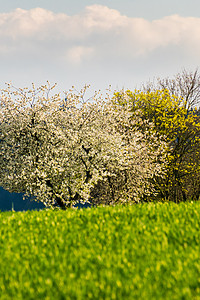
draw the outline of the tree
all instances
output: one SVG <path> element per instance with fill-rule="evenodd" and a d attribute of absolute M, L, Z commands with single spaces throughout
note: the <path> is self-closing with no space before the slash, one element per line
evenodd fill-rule
<path fill-rule="evenodd" d="M 174 178 L 178 179 L 176 184 L 174 186 L 174 194 L 182 195 L 181 199 L 199 199 L 200 195 L 200 178 L 199 174 L 200 166 L 199 167 L 200 159 L 200 135 L 199 131 L 200 121 L 199 107 L 200 101 L 200 75 L 197 68 L 194 72 L 190 71 L 184 70 L 176 75 L 172 79 L 168 78 L 162 79 L 157 79 L 154 89 L 156 87 L 169 90 L 170 95 L 175 95 L 182 101 L 179 105 L 185 108 L 185 114 L 184 123 L 187 123 L 187 130 L 179 130 L 179 132 L 176 141 L 176 153 L 175 157 L 179 155 L 179 161 Z"/>
<path fill-rule="evenodd" d="M 158 78 L 156 84 L 152 85 L 152 89 L 166 89 L 169 91 L 170 95 L 175 95 L 180 99 L 182 99 L 182 106 L 183 106 L 189 111 L 195 108 L 195 107 L 199 107 L 200 101 L 200 74 L 198 73 L 198 69 L 197 69 L 193 72 L 189 72 L 191 71 L 184 70 L 180 73 L 179 73 L 172 78 L 166 78 L 162 79 Z"/>
<path fill-rule="evenodd" d="M 53 88 L 48 84 L 37 88 L 33 84 L 32 89 L 15 89 L 9 83 L 7 89 L 1 91 L 0 106 L 0 185 L 11 192 L 20 192 L 28 196 L 33 196 L 37 201 L 41 201 L 47 206 L 58 206 L 64 209 L 79 201 L 96 201 L 92 195 L 98 186 L 106 186 L 102 193 L 110 197 L 108 204 L 118 201 L 136 201 L 141 194 L 148 192 L 153 189 L 148 179 L 155 175 L 162 175 L 164 159 L 159 164 L 157 160 L 162 147 L 160 140 L 156 135 L 152 137 L 153 143 L 149 144 L 147 137 L 147 132 L 141 132 L 134 127 L 138 120 L 138 116 L 130 119 L 128 106 L 121 107 L 112 102 L 109 97 L 104 101 L 98 92 L 91 99 L 85 100 L 86 86 L 79 92 L 72 90 L 68 91 L 63 100 L 59 94 L 50 95 Z M 111 184 L 119 190 L 113 194 L 113 190 L 109 188 Z M 118 184 L 122 177 L 124 184 Z M 150 150 L 154 147 L 155 151 Z"/>
<path fill-rule="evenodd" d="M 142 120 L 148 120 L 153 123 L 153 131 L 164 137 L 167 145 L 163 152 L 166 156 L 168 163 L 166 166 L 166 173 L 164 177 L 153 177 L 154 184 L 159 193 L 159 197 L 175 201 L 191 199 L 198 199 L 200 195 L 199 175 L 200 167 L 200 121 L 198 111 L 195 106 L 198 105 L 200 98 L 200 78 L 197 72 L 193 74 L 185 71 L 181 74 L 179 74 L 173 79 L 168 78 L 163 80 L 159 79 L 155 85 L 151 83 L 143 87 L 143 91 L 128 91 L 119 93 L 115 95 L 121 105 L 125 102 L 131 103 L 131 111 L 133 115 L 140 110 Z"/>

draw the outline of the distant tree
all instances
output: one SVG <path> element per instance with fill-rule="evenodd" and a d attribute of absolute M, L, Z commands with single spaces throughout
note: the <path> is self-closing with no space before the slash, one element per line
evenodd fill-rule
<path fill-rule="evenodd" d="M 179 73 L 172 78 L 163 78 L 165 79 L 158 78 L 156 82 L 152 85 L 151 83 L 153 89 L 166 89 L 169 91 L 170 95 L 175 95 L 180 99 L 182 99 L 181 105 L 183 106 L 189 111 L 193 110 L 195 107 L 199 107 L 200 101 L 200 75 L 197 68 L 194 72 L 190 72 L 186 70 L 184 70 L 180 73 Z M 148 87 L 148 83 L 146 87 L 147 88 Z"/>
<path fill-rule="evenodd" d="M 127 103 L 131 104 L 131 111 L 133 116 L 140 111 L 142 120 L 147 120 L 153 123 L 153 131 L 164 137 L 167 146 L 164 150 L 168 163 L 166 166 L 166 173 L 163 178 L 154 176 L 153 181 L 158 193 L 158 197 L 176 201 L 191 199 L 198 199 L 200 195 L 200 178 L 199 174 L 200 170 L 200 121 L 198 109 L 200 98 L 200 78 L 197 72 L 191 73 L 183 71 L 183 73 L 176 75 L 175 79 L 160 79 L 155 83 L 150 83 L 143 87 L 143 91 L 129 91 L 118 93 L 115 96 L 120 104 Z"/>
<path fill-rule="evenodd" d="M 98 92 L 90 99 L 86 101 L 85 96 L 87 86 L 77 93 L 74 89 L 66 93 L 65 98 L 61 99 L 60 94 L 50 95 L 53 88 L 48 84 L 37 88 L 33 85 L 31 89 L 26 88 L 15 89 L 9 83 L 6 89 L 1 91 L 0 104 L 0 186 L 11 192 L 20 192 L 28 196 L 33 196 L 37 201 L 41 201 L 47 206 L 58 206 L 64 209 L 79 201 L 90 201 L 94 203 L 105 203 L 109 204 L 121 201 L 139 201 L 139 197 L 145 193 L 153 192 L 153 188 L 149 180 L 155 175 L 162 176 L 164 159 L 158 160 L 162 147 L 161 141 L 156 135 L 152 136 L 152 144 L 148 139 L 148 132 L 138 130 L 135 125 L 139 121 L 139 117 L 129 118 L 129 105 L 121 106 L 116 105 L 109 97 L 104 101 Z M 101 197 L 97 202 L 94 197 L 94 190 L 101 190 Z M 110 198 L 104 202 L 106 196 Z"/>
<path fill-rule="evenodd" d="M 175 179 L 176 177 L 180 178 L 174 187 L 174 194 L 181 195 L 182 193 L 183 199 L 199 199 L 200 195 L 200 147 L 200 109 L 200 75 L 197 68 L 194 72 L 190 71 L 184 70 L 180 73 L 174 76 L 174 78 L 157 79 L 157 81 L 154 88 L 159 87 L 163 89 L 168 89 L 171 95 L 175 95 L 183 101 L 180 104 L 180 106 L 185 108 L 185 117 L 183 123 L 186 123 L 187 131 L 185 127 L 184 131 L 179 130 L 176 141 L 176 152 L 179 157 L 179 167 L 176 171 Z"/>

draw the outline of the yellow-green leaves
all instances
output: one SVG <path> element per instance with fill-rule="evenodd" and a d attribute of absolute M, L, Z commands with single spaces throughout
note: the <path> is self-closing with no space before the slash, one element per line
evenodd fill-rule
<path fill-rule="evenodd" d="M 167 143 L 163 147 L 162 155 L 166 157 L 167 164 L 165 177 L 164 181 L 160 178 L 155 179 L 155 183 L 160 191 L 160 197 L 172 199 L 177 201 L 184 200 L 189 197 L 199 198 L 200 193 L 200 189 L 195 186 L 199 179 L 199 168 L 200 158 L 199 154 L 200 144 L 200 120 L 198 112 L 196 108 L 192 109 L 193 108 L 188 109 L 186 101 L 183 97 L 174 95 L 167 89 L 161 90 L 146 90 L 145 92 L 137 90 L 133 92 L 129 90 L 122 93 L 115 93 L 114 100 L 118 104 L 123 106 L 128 102 L 133 116 L 139 115 L 143 121 L 137 124 L 137 125 L 142 131 L 149 130 L 150 134 L 154 133 Z M 145 121 L 149 120 L 152 123 L 152 127 L 147 127 Z"/>

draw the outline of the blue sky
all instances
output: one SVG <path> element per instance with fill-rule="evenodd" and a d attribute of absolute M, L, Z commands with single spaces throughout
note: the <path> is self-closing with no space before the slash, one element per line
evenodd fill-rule
<path fill-rule="evenodd" d="M 23 87 L 32 83 L 43 84 L 48 80 L 53 83 L 57 81 L 59 90 L 67 90 L 73 85 L 80 89 L 85 83 L 91 84 L 94 89 L 105 89 L 111 84 L 113 89 L 128 88 L 133 89 L 146 81 L 155 77 L 171 76 L 185 68 L 193 71 L 200 66 L 200 0 L 171 0 L 167 1 L 157 0 L 75 0 L 71 1 L 65 0 L 10 0 L 0 3 L 0 86 L 4 87 L 5 82 L 12 81 L 15 86 Z"/>
<path fill-rule="evenodd" d="M 119 10 L 121 13 L 131 17 L 141 17 L 150 20 L 163 17 L 167 15 L 175 14 L 179 14 L 183 16 L 188 16 L 199 17 L 200 5 L 199 0 L 169 0 L 167 1 L 161 0 L 100 0 L 59 0 L 19 0 L 11 0 L 5 1 L 0 5 L 1 12 L 8 12 L 18 7 L 25 9 L 31 9 L 37 7 L 42 7 L 46 9 L 51 10 L 57 13 L 62 12 L 72 15 L 80 12 L 86 6 L 95 4 L 99 4 L 103 5 Z"/>

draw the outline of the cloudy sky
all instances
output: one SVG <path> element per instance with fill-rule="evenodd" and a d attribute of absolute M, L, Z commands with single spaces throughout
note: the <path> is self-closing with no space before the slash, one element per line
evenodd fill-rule
<path fill-rule="evenodd" d="M 52 83 L 57 82 L 59 90 L 67 90 L 73 85 L 80 89 L 84 84 L 90 84 L 96 89 L 105 89 L 111 84 L 113 89 L 126 88 L 132 89 L 144 82 L 155 77 L 172 76 L 183 69 L 194 70 L 200 66 L 200 0 L 194 0 L 115 0 L 10 0 L 0 2 L 0 88 L 4 87 L 4 83 L 10 81 L 16 86 L 21 87 L 29 85 L 33 82 L 37 84 L 43 84 L 48 80 Z"/>

